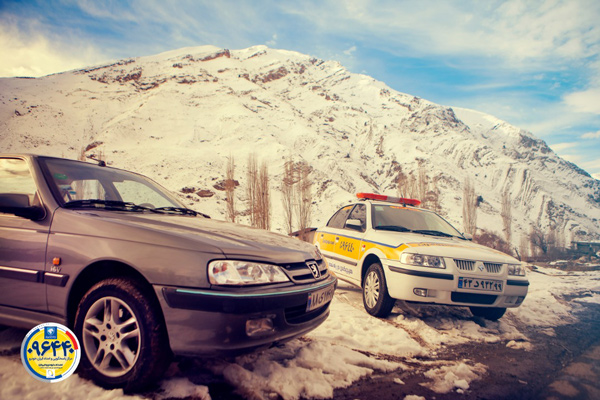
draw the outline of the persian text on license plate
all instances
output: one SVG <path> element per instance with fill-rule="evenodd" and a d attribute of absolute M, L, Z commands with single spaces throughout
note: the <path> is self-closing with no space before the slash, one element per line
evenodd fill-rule
<path fill-rule="evenodd" d="M 332 300 L 334 293 L 335 289 L 335 285 L 331 285 L 328 287 L 308 294 L 308 301 L 306 311 L 311 311 L 320 307 Z"/>
<path fill-rule="evenodd" d="M 480 290 L 485 291 L 498 292 L 502 292 L 503 288 L 503 281 L 481 279 L 464 277 L 459 277 L 458 286 L 459 289 Z"/>

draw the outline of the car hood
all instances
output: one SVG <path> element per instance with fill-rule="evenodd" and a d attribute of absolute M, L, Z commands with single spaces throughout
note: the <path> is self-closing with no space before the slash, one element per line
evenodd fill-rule
<path fill-rule="evenodd" d="M 519 264 L 520 262 L 513 257 L 494 249 L 466 240 L 454 237 L 453 238 L 437 237 L 429 235 L 411 233 L 391 232 L 377 232 L 370 238 L 375 241 L 388 243 L 392 246 L 404 251 L 426 255 L 435 255 L 458 259 L 486 261 L 490 262 L 499 263 Z"/>
<path fill-rule="evenodd" d="M 205 252 L 232 259 L 236 258 L 277 263 L 292 263 L 321 258 L 315 246 L 287 236 L 263 230 L 237 224 L 200 217 L 182 215 L 126 212 L 98 210 L 74 210 L 58 209 L 54 217 L 53 232 L 90 235 L 90 226 L 94 227 L 93 232 L 95 236 L 121 240 L 132 241 Z"/>

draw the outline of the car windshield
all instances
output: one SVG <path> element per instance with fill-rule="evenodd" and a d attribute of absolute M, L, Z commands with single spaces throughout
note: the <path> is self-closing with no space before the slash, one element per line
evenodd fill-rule
<path fill-rule="evenodd" d="M 61 159 L 43 158 L 40 163 L 45 167 L 48 180 L 55 195 L 64 206 L 70 208 L 102 208 L 114 210 L 136 211 L 160 209 L 169 211 L 186 209 L 164 189 L 149 179 L 139 175 L 125 171 L 82 162 Z"/>
<path fill-rule="evenodd" d="M 453 236 L 464 238 L 461 233 L 446 221 L 434 212 L 417 208 L 392 205 L 383 205 L 375 204 L 373 207 L 373 229 L 403 232 L 412 232 L 437 236 L 443 236 L 448 237 Z"/>

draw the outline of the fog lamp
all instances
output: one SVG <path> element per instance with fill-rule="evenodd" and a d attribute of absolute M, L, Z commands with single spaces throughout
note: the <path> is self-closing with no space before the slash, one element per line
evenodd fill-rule
<path fill-rule="evenodd" d="M 414 294 L 421 297 L 427 297 L 428 295 L 428 290 L 426 289 L 418 288 L 414 288 L 413 291 Z"/>
<path fill-rule="evenodd" d="M 522 303 L 524 301 L 525 297 L 526 296 L 519 296 L 517 299 L 516 304 L 518 304 L 518 305 Z"/>
<path fill-rule="evenodd" d="M 254 337 L 263 335 L 271 333 L 274 331 L 274 325 L 272 317 L 266 317 L 264 318 L 252 319 L 246 321 L 246 334 L 250 337 Z"/>

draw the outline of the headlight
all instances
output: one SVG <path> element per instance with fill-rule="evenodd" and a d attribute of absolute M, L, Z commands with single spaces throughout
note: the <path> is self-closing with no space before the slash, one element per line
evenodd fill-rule
<path fill-rule="evenodd" d="M 444 261 L 442 257 L 416 254 L 408 253 L 402 253 L 400 261 L 405 264 L 414 265 L 416 266 L 427 267 L 445 269 L 445 265 Z"/>
<path fill-rule="evenodd" d="M 525 276 L 525 270 L 523 266 L 519 264 L 508 264 L 508 275 L 517 276 Z"/>
<path fill-rule="evenodd" d="M 217 260 L 209 263 L 208 270 L 209 280 L 211 284 L 220 285 L 246 285 L 288 282 L 289 278 L 278 266 L 253 262 L 230 260 Z"/>

